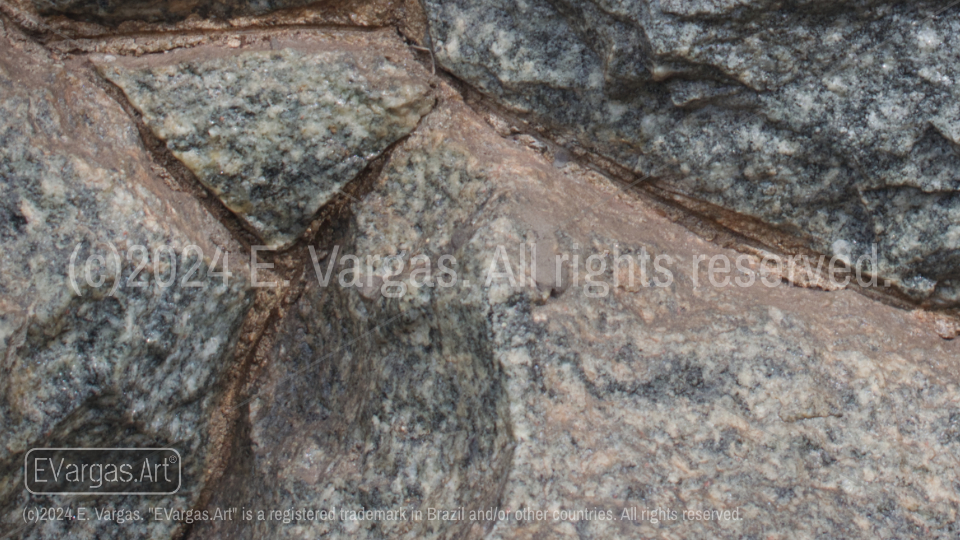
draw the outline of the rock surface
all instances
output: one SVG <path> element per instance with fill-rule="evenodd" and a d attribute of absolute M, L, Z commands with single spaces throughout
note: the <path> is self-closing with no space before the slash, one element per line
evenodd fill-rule
<path fill-rule="evenodd" d="M 184 456 L 184 482 L 178 495 L 150 498 L 153 504 L 193 506 L 208 481 L 208 467 L 216 457 L 212 420 L 218 410 L 235 337 L 252 298 L 249 279 L 234 253 L 232 279 L 225 283 L 206 274 L 217 249 L 236 251 L 238 246 L 221 224 L 185 193 L 174 193 L 154 171 L 135 127 L 119 106 L 98 87 L 91 72 L 75 62 L 65 67 L 16 32 L 0 26 L 0 89 L 0 276 L 0 426 L 0 533 L 18 538 L 169 538 L 182 526 L 176 522 L 139 521 L 120 527 L 113 521 L 57 521 L 23 524 L 22 509 L 39 505 L 104 507 L 114 505 L 146 511 L 144 499 L 136 497 L 65 497 L 31 496 L 24 488 L 24 453 L 34 447 L 174 447 Z M 117 280 L 112 245 L 121 259 L 121 280 Z M 71 254 L 76 254 L 74 272 L 70 273 Z"/>
<path fill-rule="evenodd" d="M 321 15 L 214 20 L 287 4 L 131 3 L 37 3 L 45 12 L 108 23 L 104 27 L 51 16 L 25 36 L 5 26 L 16 0 L 0 0 L 0 427 L 0 537 L 52 538 L 405 538 L 956 538 L 960 532 L 960 324 L 949 312 L 903 311 L 834 285 L 794 260 L 771 274 L 759 257 L 710 244 L 662 214 L 667 207 L 610 181 L 599 169 L 622 167 L 649 181 L 645 188 L 735 226 L 743 218 L 763 240 L 788 236 L 852 263 L 879 243 L 878 271 L 920 304 L 957 304 L 957 22 L 935 14 L 949 3 L 705 1 L 559 0 L 425 0 L 432 39 L 420 39 L 421 19 L 378 30 L 309 28 Z M 23 454 L 35 446 L 174 446 L 184 455 L 184 486 L 176 495 L 160 497 L 37 497 L 24 490 Z M 140 520 L 70 520 L 24 524 L 25 509 L 79 506 L 139 510 Z M 283 252 L 264 255 L 275 288 L 253 290 L 246 227 Z M 157 518 L 148 508 L 232 513 L 232 519 Z M 348 17 L 393 1 L 316 3 Z M 491 103 L 519 114 L 569 151 L 532 136 Z M 213 273 L 217 251 L 231 253 L 229 284 Z M 433 56 L 462 81 L 428 75 Z M 116 281 L 111 245 L 123 256 Z M 394 30 L 422 47 L 406 48 Z"/>
<path fill-rule="evenodd" d="M 147 125 L 192 172 L 272 248 L 291 244 L 304 232 L 319 209 L 387 147 L 416 127 L 420 118 L 434 105 L 429 86 L 409 73 L 422 74 L 422 68 L 412 62 L 409 53 L 383 33 L 366 38 L 333 34 L 326 40 L 275 40 L 274 50 L 252 50 L 209 47 L 127 61 L 99 63 L 102 74 L 119 86 L 142 115 Z"/>
<path fill-rule="evenodd" d="M 212 2 L 200 0 L 163 0 L 157 1 L 135 0 L 32 0 L 33 6 L 41 15 L 63 15 L 97 22 L 116 23 L 128 20 L 140 20 L 152 22 L 168 22 L 180 20 L 192 15 L 203 18 L 223 19 L 235 17 L 261 15 L 278 10 L 295 8 L 312 4 L 330 3 L 316 0 L 217 0 Z M 364 5 L 382 3 L 375 0 L 365 0 L 351 1 L 347 0 L 349 10 L 363 9 Z"/>
<path fill-rule="evenodd" d="M 666 192 L 675 192 L 760 220 L 818 251 L 853 263 L 878 245 L 878 272 L 915 301 L 944 306 L 960 304 L 960 85 L 960 25 L 955 6 L 941 2 L 802 2 L 785 4 L 763 0 L 737 1 L 546 0 L 512 1 L 425 0 L 438 63 L 500 103 L 544 123 L 556 139 L 587 148 L 642 176 Z"/>
<path fill-rule="evenodd" d="M 478 538 L 911 537 L 956 535 L 959 440 L 956 436 L 959 342 L 942 341 L 923 320 L 848 291 L 828 293 L 783 285 L 711 286 L 696 256 L 740 255 L 706 243 L 637 202 L 624 201 L 603 177 L 569 166 L 563 174 L 524 148 L 499 138 L 463 105 L 440 106 L 392 156 L 371 189 L 320 262 L 326 286 L 310 274 L 307 288 L 284 322 L 250 406 L 246 436 L 238 441 L 240 459 L 211 505 L 423 512 L 424 519 L 201 525 L 196 538 Z M 427 509 L 507 510 L 511 517 L 499 520 L 429 521 Z M 685 518 L 683 511 L 735 511 L 727 520 Z M 356 274 L 346 254 L 382 257 Z M 436 287 L 414 287 L 423 282 L 428 260 Z M 546 518 L 515 517 L 523 509 L 548 512 Z M 614 255 L 632 257 L 633 265 L 612 266 Z M 727 278 L 758 279 L 748 268 Z M 557 273 L 555 254 L 572 257 Z M 505 274 L 488 281 L 492 268 Z"/>

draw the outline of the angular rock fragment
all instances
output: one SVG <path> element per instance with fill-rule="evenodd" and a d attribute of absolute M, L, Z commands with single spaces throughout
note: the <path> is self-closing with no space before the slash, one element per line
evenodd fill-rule
<path fill-rule="evenodd" d="M 194 531 L 198 538 L 567 538 L 828 536 L 833 537 L 950 537 L 957 529 L 960 440 L 957 433 L 960 342 L 943 340 L 920 319 L 847 290 L 828 293 L 761 281 L 755 265 L 708 277 L 713 257 L 747 257 L 707 243 L 596 177 L 569 176 L 497 136 L 461 104 L 439 106 L 392 155 L 379 178 L 318 264 L 325 283 L 314 276 L 282 325 L 249 412 L 245 437 L 237 441 L 237 463 L 210 505 L 407 512 L 407 519 L 386 519 L 202 524 Z M 428 511 L 464 508 L 467 522 L 441 518 Z M 506 517 L 470 519 L 471 510 L 506 509 Z M 546 512 L 539 519 L 522 510 Z"/>
<path fill-rule="evenodd" d="M 641 175 L 649 176 L 662 193 L 679 193 L 767 223 L 772 232 L 801 239 L 815 250 L 854 263 L 878 247 L 878 261 L 871 270 L 886 278 L 915 301 L 944 306 L 960 305 L 960 86 L 960 22 L 956 7 L 937 2 L 804 2 L 785 4 L 765 1 L 533 0 L 519 3 L 505 0 L 426 0 L 438 62 L 500 103 L 545 123 L 556 138 L 588 148 Z"/>
<path fill-rule="evenodd" d="M 434 103 L 428 85 L 416 77 L 422 73 L 404 50 L 384 45 L 385 40 L 340 37 L 318 43 L 277 41 L 277 50 L 237 50 L 206 47 L 154 57 L 99 64 L 103 75 L 122 88 L 133 105 L 142 112 L 145 123 L 193 173 L 272 248 L 291 244 L 307 227 L 319 209 L 387 147 L 411 131 Z"/>
<path fill-rule="evenodd" d="M 181 452 L 183 479 L 177 495 L 150 497 L 151 505 L 191 508 L 210 479 L 207 467 L 216 459 L 213 417 L 221 399 L 237 331 L 252 300 L 249 279 L 235 252 L 229 281 L 210 275 L 211 265 L 220 250 L 218 270 L 235 246 L 224 227 L 188 196 L 172 192 L 154 172 L 134 126 L 116 103 L 97 87 L 94 74 L 74 63 L 65 68 L 24 37 L 0 26 L 0 211 L 0 477 L 0 533 L 10 538 L 159 538 L 173 536 L 182 526 L 181 522 L 147 520 L 147 499 L 127 496 L 58 497 L 29 495 L 24 486 L 24 454 L 38 447 L 173 447 Z M 139 512 L 143 519 L 127 521 L 122 527 L 112 520 L 60 520 L 24 522 L 24 509 L 43 507 L 76 508 L 78 501 L 89 508 L 116 508 Z"/>

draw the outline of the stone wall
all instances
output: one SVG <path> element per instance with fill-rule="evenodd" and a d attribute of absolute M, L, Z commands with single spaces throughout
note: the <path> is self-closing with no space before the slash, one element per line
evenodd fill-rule
<path fill-rule="evenodd" d="M 960 506 L 960 318 L 960 122 L 958 8 L 943 2 L 706 2 L 555 0 L 283 2 L 55 2 L 0 0 L 0 272 L 0 536 L 15 538 L 954 538 Z M 25 488 L 25 458 L 31 448 L 172 447 L 181 454 L 182 487 L 169 495 L 36 495 Z M 62 508 L 65 519 L 36 519 L 38 508 Z M 334 520 L 301 512 L 337 509 Z M 90 509 L 119 511 L 106 520 Z"/>

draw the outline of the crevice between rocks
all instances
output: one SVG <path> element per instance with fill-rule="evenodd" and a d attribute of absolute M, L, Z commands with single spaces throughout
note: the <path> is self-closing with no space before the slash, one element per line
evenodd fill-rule
<path fill-rule="evenodd" d="M 489 123 L 501 137 L 507 138 L 511 135 L 529 135 L 544 144 L 549 154 L 564 152 L 581 167 L 595 171 L 608 178 L 626 194 L 646 204 L 657 212 L 711 243 L 749 255 L 768 253 L 780 258 L 805 257 L 815 261 L 823 254 L 811 249 L 804 239 L 760 220 L 695 199 L 671 189 L 662 182 L 668 178 L 642 176 L 580 146 L 573 135 L 563 128 L 551 126 L 509 110 L 438 64 L 437 76 L 442 78 L 461 94 L 466 104 Z M 916 301 L 894 287 L 862 287 L 853 281 L 845 287 L 876 301 L 903 310 L 928 310 L 950 318 L 960 324 L 960 309 L 938 309 L 926 303 Z M 810 284 L 782 276 L 782 281 L 792 286 L 810 288 Z M 827 276 L 821 272 L 812 279 L 826 280 Z M 877 276 L 879 284 L 884 283 L 883 276 Z"/>
<path fill-rule="evenodd" d="M 244 248 L 248 249 L 259 242 L 254 233 L 231 211 L 226 207 L 218 197 L 207 189 L 185 165 L 174 156 L 163 141 L 156 137 L 143 120 L 141 113 L 131 104 L 121 88 L 105 78 L 88 62 L 88 67 L 101 89 L 119 105 L 136 126 L 145 150 L 150 157 L 156 173 L 164 180 L 171 190 L 185 192 L 197 199 L 206 210 L 219 221 Z"/>
<path fill-rule="evenodd" d="M 292 14 L 323 17 L 320 3 L 309 6 L 291 8 L 256 16 L 215 21 L 225 26 L 218 28 L 201 28 L 186 20 L 175 23 L 134 22 L 141 29 L 132 31 L 116 27 L 97 25 L 108 32 L 85 34 L 81 31 L 82 21 L 72 21 L 76 27 L 70 35 L 23 7 L 0 2 L 0 12 L 49 50 L 68 55 L 91 52 L 103 52 L 103 41 L 115 41 L 117 49 L 125 49 L 124 40 L 134 40 L 134 49 L 119 53 L 136 55 L 193 46 L 200 44 L 149 44 L 150 40 L 229 38 L 248 35 L 263 38 L 266 34 L 294 30 L 340 30 L 368 32 L 394 27 L 419 61 L 460 94 L 464 102 L 486 119 L 503 138 L 503 128 L 547 142 L 551 154 L 562 148 L 580 166 L 594 170 L 611 179 L 627 193 L 652 207 L 658 212 L 712 243 L 751 255 L 760 250 L 782 257 L 804 256 L 817 258 L 821 255 L 808 247 L 802 239 L 759 221 L 673 191 L 662 185 L 663 178 L 646 178 L 580 146 L 568 128 L 551 126 L 508 110 L 436 62 L 428 20 L 422 1 L 414 0 L 394 7 L 382 24 L 354 25 L 315 22 L 279 23 L 270 21 Z M 119 88 L 97 74 L 96 79 L 135 121 L 145 145 L 159 167 L 169 172 L 173 180 L 161 174 L 173 189 L 193 194 L 246 248 L 255 244 L 256 236 L 193 176 L 150 131 Z M 892 287 L 864 288 L 852 283 L 849 287 L 874 300 L 903 309 L 925 309 L 935 311 L 960 320 L 960 309 L 940 309 L 912 299 Z M 423 37 L 418 41 L 415 30 L 422 26 Z M 788 283 L 803 287 L 807 285 L 784 279 Z M 417 6 L 411 14 L 408 3 Z M 272 262 L 268 252 L 263 260 Z M 431 44 L 425 52 L 422 43 Z M 297 249 L 293 245 L 284 252 Z"/>
<path fill-rule="evenodd" d="M 197 509 L 203 509 L 217 493 L 242 485 L 242 475 L 249 474 L 252 466 L 250 447 L 249 402 L 257 397 L 256 383 L 271 360 L 270 356 L 280 330 L 280 324 L 286 313 L 300 298 L 307 286 L 312 266 L 312 256 L 308 249 L 314 246 L 318 261 L 324 261 L 338 238 L 338 232 L 343 231 L 354 214 L 352 203 L 361 200 L 369 193 L 395 149 L 402 145 L 417 129 L 395 142 L 374 159 L 331 200 L 321 208 L 308 229 L 292 246 L 273 255 L 274 271 L 268 281 L 282 280 L 289 283 L 284 291 L 263 288 L 258 293 L 257 302 L 249 314 L 240 336 L 250 344 L 238 343 L 236 357 L 241 359 L 237 364 L 229 393 L 219 411 L 221 418 L 218 424 L 221 453 L 215 457 L 217 464 L 216 477 L 203 490 Z M 193 528 L 191 524 L 180 538 L 188 538 Z"/>
<path fill-rule="evenodd" d="M 317 212 L 307 230 L 290 246 L 281 250 L 260 252 L 258 256 L 262 262 L 275 264 L 273 269 L 264 271 L 260 281 L 278 283 L 277 288 L 260 288 L 242 326 L 233 354 L 233 362 L 227 375 L 223 400 L 211 422 L 211 436 L 220 451 L 211 454 L 205 464 L 212 478 L 200 493 L 196 509 L 203 509 L 218 491 L 230 487 L 237 475 L 234 471 L 249 470 L 249 445 L 244 445 L 244 433 L 249 443 L 248 403 L 256 396 L 255 382 L 270 361 L 270 354 L 286 311 L 299 299 L 307 285 L 312 259 L 308 248 L 315 245 L 318 261 L 324 261 L 337 236 L 353 216 L 353 202 L 362 200 L 370 191 L 395 149 L 403 144 L 418 130 L 424 119 L 436 109 L 439 99 L 436 82 L 430 82 L 435 101 L 429 112 L 422 116 L 413 130 L 390 145 Z M 87 62 L 85 68 L 92 72 L 91 79 L 119 105 L 136 126 L 146 153 L 150 156 L 154 171 L 172 190 L 190 194 L 227 229 L 233 239 L 241 245 L 241 254 L 261 242 L 255 233 L 214 194 L 210 192 L 146 125 L 141 114 L 128 100 L 122 89 L 103 77 Z M 271 28 L 267 33 L 246 29 L 244 33 L 264 40 L 282 29 Z M 187 525 L 179 535 L 180 539 L 189 537 L 194 525 Z M 234 35 L 238 32 L 222 31 L 215 34 Z M 67 58 L 86 56 L 66 53 Z M 370 32 L 378 29 L 358 28 Z"/>
<path fill-rule="evenodd" d="M 40 43 L 51 46 L 58 41 L 100 41 L 118 38 L 136 38 L 163 37 L 190 34 L 234 33 L 267 29 L 300 28 L 323 29 L 361 29 L 373 31 L 386 28 L 398 28 L 403 34 L 415 34 L 418 27 L 422 27 L 424 16 L 420 13 L 412 13 L 410 7 L 418 0 L 352 0 L 342 1 L 316 0 L 305 5 L 282 8 L 258 14 L 235 14 L 220 18 L 216 13 L 198 14 L 179 14 L 166 21 L 137 18 L 135 14 L 125 20 L 121 15 L 113 20 L 101 17 L 38 12 L 29 0 L 8 0 L 0 4 L 0 12 L 8 16 Z"/>

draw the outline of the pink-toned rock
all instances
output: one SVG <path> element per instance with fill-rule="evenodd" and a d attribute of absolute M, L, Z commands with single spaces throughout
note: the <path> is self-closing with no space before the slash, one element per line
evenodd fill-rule
<path fill-rule="evenodd" d="M 287 317 L 259 380 L 260 394 L 250 405 L 250 443 L 239 442 L 240 455 L 249 455 L 213 504 L 422 511 L 423 519 L 282 524 L 209 524 L 197 531 L 201 537 L 296 538 L 538 538 L 947 537 L 956 526 L 960 449 L 959 342 L 946 341 L 912 315 L 843 289 L 831 292 L 790 286 L 776 279 L 767 287 L 748 271 L 730 271 L 727 287 L 711 285 L 708 272 L 711 257 L 742 255 L 705 242 L 598 177 L 571 164 L 561 172 L 524 147 L 499 138 L 465 106 L 448 103 L 430 115 L 394 154 L 352 217 L 324 249 L 339 261 L 327 286 L 318 285 L 311 270 L 306 291 Z M 342 254 L 398 256 L 394 263 L 374 263 L 370 284 L 343 286 L 338 280 Z M 435 278 L 446 280 L 435 264 L 444 254 L 455 257 L 456 285 L 415 288 L 413 270 L 431 260 Z M 637 281 L 628 284 L 629 267 L 612 268 L 613 254 L 632 256 Z M 464 520 L 428 519 L 429 510 L 462 508 Z M 587 279 L 587 258 L 605 256 L 606 268 Z M 557 255 L 579 256 L 580 271 L 552 263 Z M 492 268 L 503 273 L 509 260 L 516 286 L 505 275 L 487 282 Z M 493 508 L 493 521 L 470 513 Z M 536 242 L 537 256 L 523 250 Z M 403 261 L 399 279 L 390 275 Z"/>

